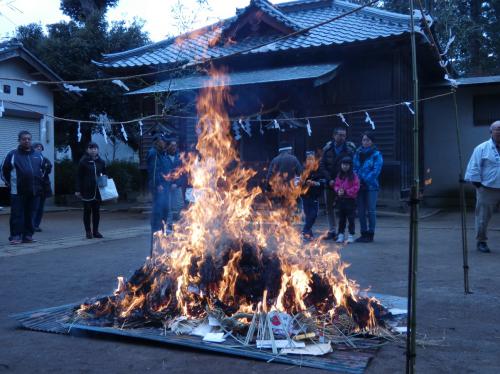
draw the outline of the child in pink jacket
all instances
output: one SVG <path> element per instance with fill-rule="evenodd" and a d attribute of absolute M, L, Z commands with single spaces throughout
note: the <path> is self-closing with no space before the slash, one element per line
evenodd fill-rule
<path fill-rule="evenodd" d="M 337 195 L 336 206 L 339 218 L 338 238 L 336 243 L 343 243 L 345 240 L 345 235 L 346 221 L 348 221 L 348 228 L 349 234 L 347 238 L 347 242 L 350 243 L 354 242 L 356 207 L 356 200 L 360 185 L 359 177 L 353 171 L 352 159 L 349 157 L 344 157 L 341 161 L 341 167 L 334 184 L 334 189 Z"/>

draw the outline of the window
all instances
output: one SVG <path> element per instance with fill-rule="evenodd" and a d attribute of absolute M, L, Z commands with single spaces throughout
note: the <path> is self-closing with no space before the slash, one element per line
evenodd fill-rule
<path fill-rule="evenodd" d="M 17 87 L 17 95 L 19 96 L 23 96 L 24 94 L 24 88 L 22 87 Z"/>
<path fill-rule="evenodd" d="M 482 95 L 474 96 L 473 101 L 473 110 L 474 126 L 488 126 L 496 120 L 500 119 L 500 94 L 496 94 L 494 95 Z"/>
<path fill-rule="evenodd" d="M 3 92 L 6 94 L 10 94 L 11 92 L 11 86 L 9 85 L 3 85 Z"/>

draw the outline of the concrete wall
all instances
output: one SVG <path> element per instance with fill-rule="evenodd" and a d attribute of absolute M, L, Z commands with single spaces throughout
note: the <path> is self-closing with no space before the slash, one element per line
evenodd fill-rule
<path fill-rule="evenodd" d="M 23 110 L 25 115 L 29 115 L 29 110 L 35 111 L 52 116 L 54 113 L 54 104 L 53 93 L 48 86 L 42 85 L 32 85 L 30 88 L 21 82 L 1 78 L 0 82 L 1 88 L 5 84 L 11 85 L 11 94 L 6 94 L 0 91 L 0 100 L 4 100 L 4 106 L 16 111 L 16 116 L 23 117 Z M 28 72 L 26 64 L 21 58 L 15 58 L 0 62 L 0 77 L 19 78 L 30 80 L 35 79 Z M 54 163 L 54 124 L 53 119 L 47 117 L 46 126 L 46 131 L 44 139 L 33 139 L 33 141 L 40 141 L 45 147 L 44 155 Z M 22 87 L 24 90 L 24 95 L 19 97 L 16 93 L 16 87 Z M 54 173 L 51 173 L 51 179 L 52 187 L 54 187 Z M 15 136 L 21 130 L 21 128 L 15 130 Z M 15 104 L 9 104 L 10 100 Z M 40 135 L 42 133 L 40 128 Z"/>
<path fill-rule="evenodd" d="M 459 206 L 458 194 L 459 190 L 459 159 L 456 132 L 455 112 L 452 95 L 425 102 L 423 106 L 424 146 L 424 169 L 431 171 L 426 174 L 426 178 L 432 178 L 432 183 L 424 188 L 424 204 L 428 206 Z M 500 84 L 489 85 L 460 86 L 457 91 L 457 100 L 464 173 L 468 162 L 474 148 L 479 144 L 489 139 L 489 126 L 474 126 L 473 119 L 473 95 L 500 94 Z M 447 89 L 428 89 L 423 92 L 423 96 L 426 97 L 450 91 Z M 467 183 L 466 191 L 469 202 L 473 202 L 474 188 Z"/>

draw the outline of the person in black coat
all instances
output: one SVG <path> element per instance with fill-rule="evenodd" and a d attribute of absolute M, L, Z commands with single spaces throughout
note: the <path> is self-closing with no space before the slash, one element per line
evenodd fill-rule
<path fill-rule="evenodd" d="M 49 176 L 52 170 L 52 164 L 48 158 L 44 157 L 42 153 L 44 150 L 43 144 L 36 141 L 33 145 L 33 149 L 37 152 L 39 152 L 43 159 L 42 164 L 42 184 L 43 188 L 36 208 L 33 215 L 33 223 L 35 232 L 41 232 L 40 224 L 43 216 L 45 203 L 46 199 L 47 198 L 52 196 L 52 190 Z"/>
<path fill-rule="evenodd" d="M 103 237 L 99 230 L 100 215 L 99 211 L 101 202 L 101 198 L 98 186 L 98 178 L 106 174 L 106 169 L 105 162 L 98 156 L 99 150 L 97 143 L 92 142 L 87 145 L 86 153 L 81 159 L 79 163 L 76 179 L 76 190 L 75 195 L 82 200 L 84 208 L 83 220 L 87 239 L 98 238 Z M 92 230 L 91 232 L 90 220 L 92 216 Z"/>
<path fill-rule="evenodd" d="M 2 167 L 2 178 L 10 191 L 11 203 L 10 228 L 10 235 L 9 240 L 11 244 L 30 243 L 34 241 L 33 212 L 38 204 L 38 200 L 42 192 L 42 156 L 32 148 L 31 142 L 32 138 L 31 134 L 27 131 L 23 130 L 18 135 L 19 144 L 18 148 L 9 152 L 5 158 Z"/>
<path fill-rule="evenodd" d="M 312 229 L 317 217 L 319 209 L 319 198 L 322 192 L 326 182 L 318 170 L 312 170 L 304 182 L 307 187 L 307 191 L 301 196 L 304 213 L 304 225 L 302 231 L 302 236 L 304 240 L 311 240 L 314 236 Z M 315 152 L 309 150 L 306 154 L 305 170 L 310 169 L 309 165 L 313 165 L 316 161 Z"/>

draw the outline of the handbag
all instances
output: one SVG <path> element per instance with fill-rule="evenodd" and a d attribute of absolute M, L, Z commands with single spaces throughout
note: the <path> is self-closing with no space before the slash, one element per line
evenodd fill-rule
<path fill-rule="evenodd" d="M 99 188 L 104 187 L 106 187 L 108 182 L 108 177 L 106 175 L 102 175 L 101 173 L 101 175 L 97 177 L 97 184 Z"/>
<path fill-rule="evenodd" d="M 107 181 L 106 186 L 102 187 L 99 186 L 99 191 L 101 196 L 101 200 L 104 201 L 113 200 L 111 199 L 116 199 L 120 196 L 119 195 L 114 182 L 112 178 L 107 178 Z"/>

